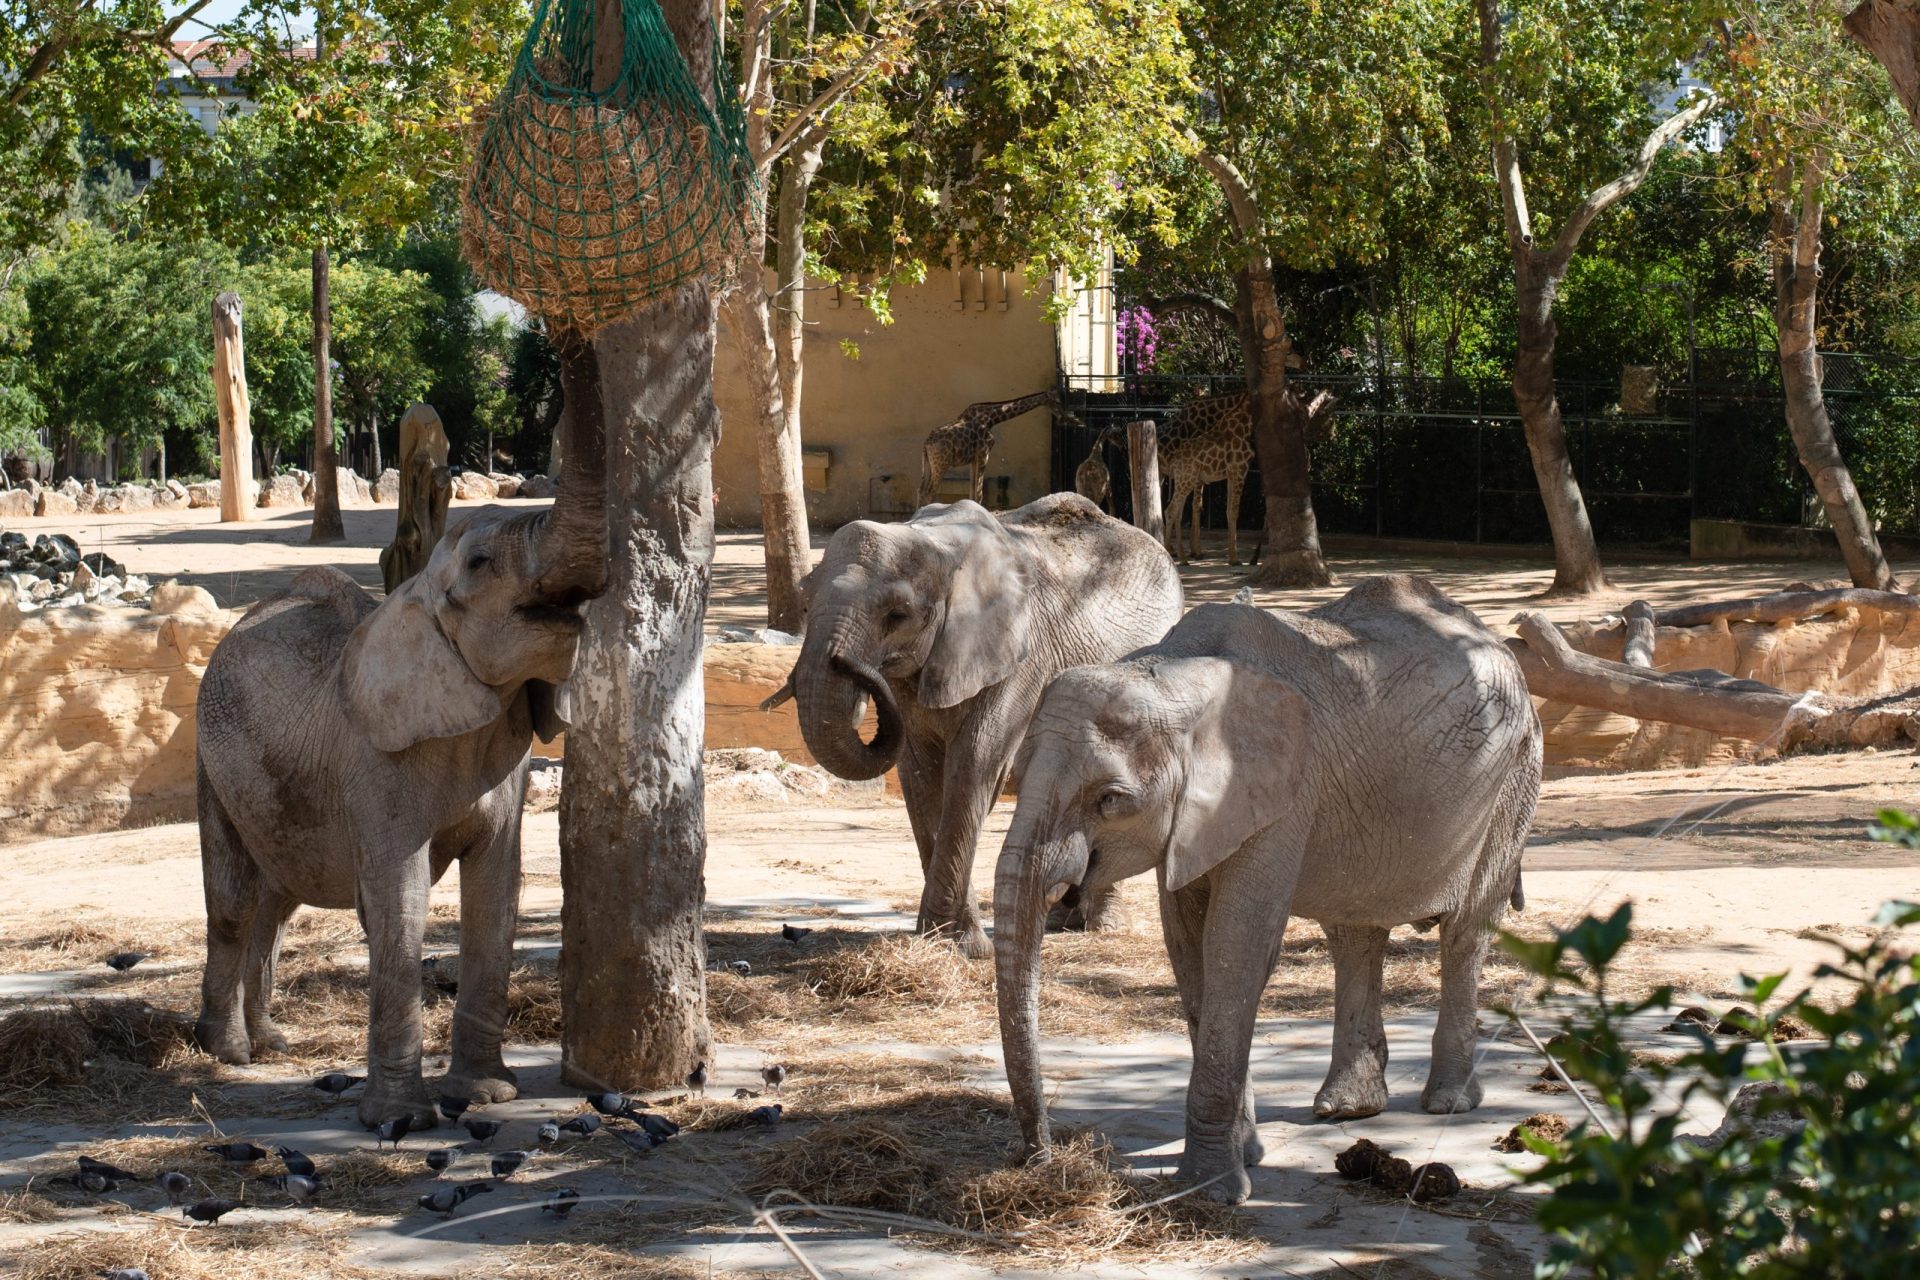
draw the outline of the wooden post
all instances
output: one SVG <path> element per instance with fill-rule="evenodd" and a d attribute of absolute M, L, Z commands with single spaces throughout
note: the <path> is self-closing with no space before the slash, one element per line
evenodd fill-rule
<path fill-rule="evenodd" d="M 1654 610 L 1646 601 L 1638 600 L 1629 603 L 1624 612 L 1623 635 L 1623 662 L 1630 667 L 1651 669 L 1653 665 L 1656 626 Z"/>
<path fill-rule="evenodd" d="M 408 408 L 400 423 L 399 465 L 400 481 L 395 539 L 380 555 L 383 580 L 389 594 L 425 567 L 444 532 L 452 485 L 448 467 L 449 445 L 440 416 L 428 405 L 417 402 Z"/>
<path fill-rule="evenodd" d="M 214 361 L 213 373 L 220 446 L 220 509 L 222 522 L 246 522 L 255 510 L 252 479 L 252 440 L 250 428 L 250 402 L 245 373 L 241 297 L 232 291 L 219 293 L 212 305 Z"/>
<path fill-rule="evenodd" d="M 1154 420 L 1141 420 L 1127 424 L 1134 525 L 1159 540 L 1165 542 L 1157 452 L 1157 428 Z"/>

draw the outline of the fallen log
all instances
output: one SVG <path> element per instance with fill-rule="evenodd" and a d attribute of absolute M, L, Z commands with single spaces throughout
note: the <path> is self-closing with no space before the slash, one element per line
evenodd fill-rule
<path fill-rule="evenodd" d="M 1838 588 L 1822 590 L 1783 591 L 1744 599 L 1696 604 L 1654 611 L 1654 624 L 1665 627 L 1694 627 L 1741 621 L 1764 623 L 1804 620 L 1838 613 L 1851 609 L 1910 618 L 1920 617 L 1920 596 L 1861 588 Z"/>

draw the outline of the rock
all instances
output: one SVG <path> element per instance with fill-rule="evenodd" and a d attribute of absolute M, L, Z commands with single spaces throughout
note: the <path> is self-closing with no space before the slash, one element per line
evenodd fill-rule
<path fill-rule="evenodd" d="M 308 502 L 301 480 L 297 474 L 282 474 L 271 477 L 265 484 L 258 501 L 258 506 L 266 508 L 299 507 Z"/>
<path fill-rule="evenodd" d="M 521 481 L 521 477 L 499 473 L 490 473 L 489 477 L 494 483 L 497 497 L 504 499 L 517 497 Z"/>
<path fill-rule="evenodd" d="M 386 468 L 372 484 L 372 499 L 376 504 L 393 505 L 399 503 L 400 479 L 399 472 L 393 468 Z"/>
<path fill-rule="evenodd" d="M 91 570 L 94 576 L 124 578 L 128 575 L 125 566 L 100 552 L 88 554 L 81 558 L 81 565 Z"/>
<path fill-rule="evenodd" d="M 517 497 L 532 499 L 552 499 L 557 495 L 558 486 L 556 481 L 544 475 L 534 475 L 520 482 L 517 491 Z"/>
<path fill-rule="evenodd" d="M 132 512 L 154 508 L 154 491 L 143 484 L 124 484 L 113 490 L 119 499 L 119 510 Z"/>
<path fill-rule="evenodd" d="M 184 489 L 176 494 L 171 488 L 162 487 L 153 491 L 153 505 L 159 509 L 187 509 L 190 504 Z"/>
<path fill-rule="evenodd" d="M 709 800 L 783 805 L 788 803 L 790 798 L 787 789 L 772 771 L 758 770 L 723 775 L 708 782 L 706 792 Z"/>
<path fill-rule="evenodd" d="M 544 768 L 529 772 L 525 804 L 530 812 L 546 812 L 558 807 L 563 780 L 563 768 Z"/>
<path fill-rule="evenodd" d="M 717 631 L 716 639 L 723 643 L 749 643 L 785 646 L 797 646 L 802 643 L 802 638 L 795 634 L 767 627 L 753 628 L 731 623 L 721 625 Z"/>
<path fill-rule="evenodd" d="M 181 583 L 176 580 L 169 580 L 152 589 L 150 608 L 156 613 L 181 614 L 215 614 L 219 612 L 217 603 L 212 595 L 201 587 Z"/>
<path fill-rule="evenodd" d="M 314 500 L 315 489 L 313 473 L 296 468 L 292 474 L 300 481 L 302 504 L 311 505 Z"/>
<path fill-rule="evenodd" d="M 36 512 L 36 501 L 34 495 L 25 487 L 0 490 L 0 517 L 24 518 L 34 516 Z"/>
<path fill-rule="evenodd" d="M 336 490 L 341 507 L 370 505 L 373 501 L 371 487 L 354 471 L 345 467 L 337 467 L 336 472 Z"/>
<path fill-rule="evenodd" d="M 36 501 L 35 515 L 42 517 L 71 515 L 78 514 L 78 505 L 74 497 L 63 490 L 48 488 L 42 488 Z"/>
<path fill-rule="evenodd" d="M 61 493 L 70 498 L 77 500 L 85 490 L 81 483 L 75 478 L 70 476 L 57 487 Z"/>
<path fill-rule="evenodd" d="M 39 563 L 52 566 L 63 572 L 72 570 L 82 562 L 81 548 L 73 538 L 64 534 L 40 534 L 33 543 L 32 558 Z"/>
<path fill-rule="evenodd" d="M 75 570 L 69 584 L 72 589 L 85 592 L 94 587 L 99 580 L 98 576 L 93 572 L 90 566 L 83 562 Z"/>
<path fill-rule="evenodd" d="M 825 798 L 832 789 L 836 780 L 819 767 L 794 764 L 786 764 L 775 771 L 775 776 L 786 790 L 795 794 L 815 799 Z"/>
<path fill-rule="evenodd" d="M 485 474 L 475 471 L 467 471 L 454 478 L 454 498 L 471 501 L 483 501 L 490 500 L 498 496 L 497 487 L 491 478 Z"/>
<path fill-rule="evenodd" d="M 198 482 L 187 487 L 188 506 L 193 509 L 217 508 L 220 502 L 220 486 L 218 481 Z"/>
<path fill-rule="evenodd" d="M 30 598 L 37 602 L 42 602 L 50 598 L 57 589 L 53 582 L 45 579 L 35 579 L 26 592 Z"/>

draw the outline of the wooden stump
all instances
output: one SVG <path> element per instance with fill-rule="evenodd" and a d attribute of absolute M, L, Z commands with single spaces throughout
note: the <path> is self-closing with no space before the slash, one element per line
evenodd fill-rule
<path fill-rule="evenodd" d="M 430 406 L 417 402 L 409 408 L 400 425 L 400 488 L 394 541 L 381 554 L 380 561 L 386 590 L 391 593 L 425 566 L 444 532 L 452 485 L 447 462 L 449 446 L 441 419 Z"/>
<path fill-rule="evenodd" d="M 1164 543 L 1165 537 L 1157 456 L 1157 426 L 1151 419 L 1127 423 L 1127 429 L 1133 508 L 1133 524 Z"/>
<path fill-rule="evenodd" d="M 219 426 L 220 469 L 220 509 L 222 522 L 243 522 L 250 519 L 254 508 L 249 396 L 245 373 L 241 299 L 236 292 L 223 292 L 215 298 L 212 308 L 215 400 Z"/>

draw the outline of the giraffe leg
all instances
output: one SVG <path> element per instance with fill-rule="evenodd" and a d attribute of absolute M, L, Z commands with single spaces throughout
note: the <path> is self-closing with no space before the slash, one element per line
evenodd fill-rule
<path fill-rule="evenodd" d="M 1189 558 L 1203 555 L 1201 536 L 1201 520 L 1204 501 L 1205 483 L 1196 483 L 1191 498 L 1191 531 L 1188 543 Z"/>
<path fill-rule="evenodd" d="M 1236 472 L 1230 472 L 1227 481 L 1227 562 L 1229 566 L 1237 564 L 1237 530 L 1240 505 L 1246 472 L 1244 468 Z"/>
<path fill-rule="evenodd" d="M 975 503 L 984 505 L 983 489 L 986 466 L 990 445 L 983 444 L 973 455 L 971 470 L 971 489 L 972 499 Z"/>
<path fill-rule="evenodd" d="M 1171 502 L 1163 518 L 1163 532 L 1169 554 L 1176 558 L 1182 558 L 1180 546 L 1184 516 L 1184 506 L 1188 490 L 1185 478 L 1177 478 L 1174 483 Z"/>

